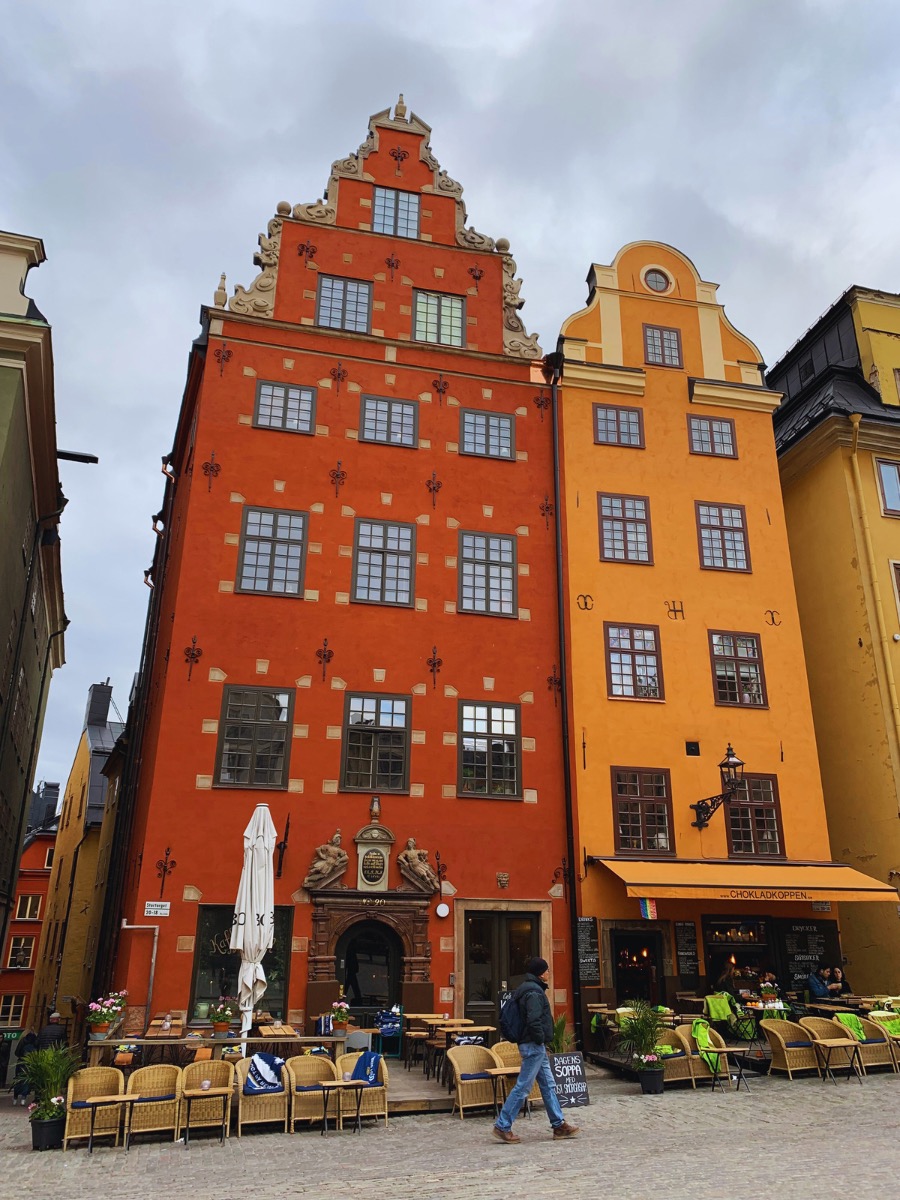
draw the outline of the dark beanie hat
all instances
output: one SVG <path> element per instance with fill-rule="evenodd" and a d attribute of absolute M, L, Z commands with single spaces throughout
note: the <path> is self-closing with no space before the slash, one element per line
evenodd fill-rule
<path fill-rule="evenodd" d="M 526 965 L 526 972 L 535 976 L 539 976 L 548 970 L 548 963 L 543 958 L 535 957 L 529 960 Z"/>

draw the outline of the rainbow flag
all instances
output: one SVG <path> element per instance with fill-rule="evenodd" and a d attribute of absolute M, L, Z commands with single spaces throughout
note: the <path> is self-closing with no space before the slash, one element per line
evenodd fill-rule
<path fill-rule="evenodd" d="M 639 900 L 640 909 L 642 918 L 653 920 L 657 919 L 657 909 L 655 900 L 643 898 Z"/>

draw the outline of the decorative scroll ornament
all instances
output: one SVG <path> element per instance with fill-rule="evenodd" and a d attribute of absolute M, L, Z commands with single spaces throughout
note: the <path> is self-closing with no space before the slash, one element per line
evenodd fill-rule
<path fill-rule="evenodd" d="M 436 645 L 432 648 L 432 656 L 427 659 L 426 663 L 433 677 L 433 688 L 436 688 L 436 682 L 437 674 L 441 672 L 442 660 L 438 655 Z"/>
<path fill-rule="evenodd" d="M 336 366 L 330 369 L 329 373 L 331 377 L 335 382 L 336 386 L 336 396 L 340 395 L 341 384 L 346 381 L 348 377 L 348 373 L 347 369 L 343 367 L 342 362 L 339 360 Z"/>
<path fill-rule="evenodd" d="M 436 508 L 437 493 L 442 489 L 442 481 L 438 480 L 434 470 L 430 479 L 426 481 L 426 487 L 431 496 L 433 509 Z"/>
<path fill-rule="evenodd" d="M 552 670 L 552 674 L 547 677 L 548 690 L 552 691 L 554 702 L 554 706 L 558 706 L 558 697 L 561 690 L 562 682 L 557 670 L 557 666 L 554 662 Z"/>
<path fill-rule="evenodd" d="M 189 647 L 184 647 L 185 662 L 188 666 L 188 673 L 187 678 L 190 683 L 193 667 L 202 656 L 203 650 L 197 646 L 197 637 L 193 636 Z"/>
<path fill-rule="evenodd" d="M 522 280 L 515 277 L 517 266 L 515 261 L 508 252 L 509 244 L 505 239 L 499 239 L 497 247 L 503 258 L 503 301 L 504 305 L 503 332 L 504 353 L 512 356 L 530 359 L 541 358 L 543 353 L 539 345 L 537 335 L 529 335 L 518 313 L 525 301 L 520 296 Z"/>
<path fill-rule="evenodd" d="M 222 346 L 215 349 L 214 353 L 214 357 L 219 366 L 220 378 L 224 371 L 224 367 L 230 362 L 233 356 L 233 351 L 227 347 L 227 343 L 224 341 Z"/>
<path fill-rule="evenodd" d="M 165 884 L 167 878 L 177 866 L 176 860 L 170 858 L 170 847 L 166 847 L 163 858 L 157 861 L 156 865 L 157 869 L 157 877 L 161 880 L 160 891 L 160 900 L 163 897 Z"/>
<path fill-rule="evenodd" d="M 384 261 L 390 272 L 390 279 L 393 284 L 394 280 L 394 271 L 400 267 L 400 261 L 392 251 L 391 255 L 387 257 Z"/>
<path fill-rule="evenodd" d="M 212 482 L 221 473 L 221 464 L 216 461 L 215 451 L 212 451 L 209 460 L 204 462 L 201 468 L 208 481 L 208 492 L 211 491 Z"/>
<path fill-rule="evenodd" d="M 282 217 L 278 216 L 269 221 L 267 228 L 267 235 L 259 234 L 259 250 L 254 256 L 254 263 L 261 268 L 261 272 L 247 290 L 238 284 L 228 306 L 231 311 L 249 315 L 253 315 L 272 318 L 274 310 L 274 300 L 283 223 Z"/>
<path fill-rule="evenodd" d="M 443 399 L 449 388 L 449 381 L 445 380 L 441 372 L 438 377 L 432 381 L 432 387 L 438 397 L 439 402 L 439 406 L 442 406 Z"/>
<path fill-rule="evenodd" d="M 314 261 L 317 250 L 317 246 L 313 244 L 308 237 L 306 242 L 298 245 L 298 255 L 305 258 L 307 263 Z"/>
<path fill-rule="evenodd" d="M 329 474 L 331 481 L 335 488 L 335 497 L 338 498 L 339 494 L 339 490 L 344 484 L 347 478 L 347 471 L 342 468 L 342 460 L 338 460 L 336 468 L 330 470 Z"/>
<path fill-rule="evenodd" d="M 544 412 L 551 406 L 551 399 L 542 390 L 541 393 L 533 397 L 533 402 L 538 409 L 539 410 L 541 422 L 544 420 Z"/>
<path fill-rule="evenodd" d="M 323 683 L 326 679 L 327 668 L 334 656 L 334 651 L 328 647 L 328 639 L 324 638 L 322 647 L 317 649 L 315 653 L 318 660 L 322 668 L 322 677 Z"/>

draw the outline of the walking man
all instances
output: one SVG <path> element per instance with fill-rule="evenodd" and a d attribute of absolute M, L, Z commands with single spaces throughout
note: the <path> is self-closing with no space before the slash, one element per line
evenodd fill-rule
<path fill-rule="evenodd" d="M 519 1041 L 522 1064 L 517 1082 L 510 1093 L 493 1127 L 493 1134 L 499 1141 L 510 1144 L 522 1141 L 512 1130 L 513 1121 L 519 1115 L 536 1079 L 538 1083 L 555 1140 L 576 1137 L 580 1130 L 566 1122 L 559 1104 L 546 1050 L 553 1037 L 553 1017 L 547 996 L 549 964 L 541 958 L 533 958 L 526 964 L 526 978 L 514 994 L 513 1002 L 519 1007 L 522 1031 Z"/>

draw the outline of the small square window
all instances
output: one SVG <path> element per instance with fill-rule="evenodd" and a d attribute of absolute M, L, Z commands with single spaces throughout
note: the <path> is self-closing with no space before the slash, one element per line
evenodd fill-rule
<path fill-rule="evenodd" d="M 664 700 L 664 692 L 658 626 L 642 626 L 606 623 L 604 629 L 607 670 L 608 691 L 609 697 L 645 700 Z"/>
<path fill-rule="evenodd" d="M 255 427 L 268 428 L 310 434 L 314 432 L 316 388 L 269 382 L 261 382 L 257 389 L 254 423 Z"/>
<path fill-rule="evenodd" d="M 373 232 L 417 239 L 419 231 L 419 194 L 388 188 L 375 187 L 374 192 L 373 222 L 372 226 Z"/>
<path fill-rule="evenodd" d="M 715 700 L 717 704 L 762 708 L 767 706 L 767 699 L 759 635 L 733 632 L 710 631 L 709 635 Z"/>
<path fill-rule="evenodd" d="M 514 440 L 515 418 L 510 415 L 485 412 L 474 410 L 461 410 L 460 453 L 511 460 L 515 459 L 515 444 Z"/>
<path fill-rule="evenodd" d="M 521 796 L 521 751 L 520 710 L 518 705 L 461 702 L 459 708 L 458 786 L 460 796 L 474 795 L 495 798 L 516 798 Z"/>
<path fill-rule="evenodd" d="M 510 616 L 516 616 L 516 541 L 514 537 L 468 532 L 461 532 L 459 536 L 459 610 L 463 612 Z"/>
<path fill-rule="evenodd" d="M 321 326 L 369 334 L 372 290 L 372 283 L 338 277 L 319 276 L 316 323 Z"/>
<path fill-rule="evenodd" d="M 695 502 L 701 566 L 710 569 L 749 572 L 751 568 L 747 538 L 745 510 L 743 506 Z"/>
<path fill-rule="evenodd" d="M 682 368 L 681 334 L 679 329 L 649 325 L 644 325 L 645 360 L 648 364 Z"/>
<path fill-rule="evenodd" d="M 688 415 L 688 422 L 691 454 L 736 458 L 735 424 L 731 419 L 715 419 Z"/>
<path fill-rule="evenodd" d="M 245 507 L 240 547 L 237 591 L 279 595 L 302 596 L 307 538 L 308 513 Z"/>
<path fill-rule="evenodd" d="M 607 494 L 600 493 L 598 497 L 600 536 L 600 561 L 652 564 L 652 547 L 650 527 L 649 502 L 647 497 Z"/>
<path fill-rule="evenodd" d="M 886 515 L 900 516 L 900 462 L 877 460 L 877 466 L 882 498 L 883 510 Z"/>
<path fill-rule="evenodd" d="M 380 694 L 351 694 L 346 697 L 343 736 L 342 788 L 346 790 L 372 790 L 402 792 L 408 791 L 409 750 L 411 710 L 409 697 Z"/>
<path fill-rule="evenodd" d="M 410 607 L 413 603 L 415 560 L 415 526 L 390 522 L 357 519 L 355 527 L 353 598 L 355 602 L 366 602 Z"/>
<path fill-rule="evenodd" d="M 418 404 L 413 401 L 405 401 L 373 396 L 362 396 L 359 440 L 415 448 L 418 444 Z"/>
<path fill-rule="evenodd" d="M 460 347 L 464 346 L 465 303 L 462 297 L 417 290 L 414 294 L 414 336 L 417 341 Z"/>
<path fill-rule="evenodd" d="M 630 407 L 593 405 L 595 444 L 617 445 L 638 448 L 644 448 L 643 409 Z"/>

